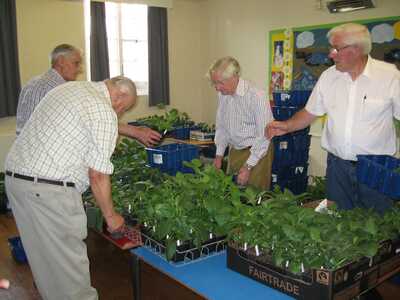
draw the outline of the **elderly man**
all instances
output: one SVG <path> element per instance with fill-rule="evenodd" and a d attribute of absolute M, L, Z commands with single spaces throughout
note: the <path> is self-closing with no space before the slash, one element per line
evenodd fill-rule
<path fill-rule="evenodd" d="M 61 44 L 54 48 L 50 55 L 51 67 L 47 72 L 29 81 L 22 89 L 19 97 L 16 117 L 17 123 L 16 130 L 16 134 L 19 135 L 35 108 L 47 93 L 54 88 L 68 81 L 75 81 L 81 72 L 82 56 L 80 50 L 69 44 Z M 139 127 L 120 123 L 118 129 L 120 134 L 137 139 L 148 147 L 159 142 L 161 135 L 157 132 L 145 127 Z"/>
<path fill-rule="evenodd" d="M 47 300 L 58 299 L 77 299 L 86 300 L 98 298 L 96 290 L 90 284 L 89 264 L 86 247 L 83 240 L 87 237 L 86 216 L 82 204 L 81 195 L 90 185 L 97 203 L 101 210 L 110 232 L 119 230 L 124 223 L 124 219 L 114 210 L 111 195 L 110 175 L 114 171 L 110 159 L 115 147 L 118 134 L 118 117 L 136 102 L 136 87 L 132 81 L 123 77 L 116 77 L 102 82 L 70 82 L 53 89 L 42 100 L 26 124 L 24 129 L 11 147 L 6 160 L 6 190 L 37 287 L 43 299 Z"/>
<path fill-rule="evenodd" d="M 371 38 L 368 30 L 364 25 L 348 23 L 338 26 L 330 30 L 327 35 L 331 47 L 330 56 L 336 64 L 322 73 L 311 95 L 305 108 L 286 121 L 282 122 L 274 121 L 266 126 L 266 134 L 269 138 L 304 128 L 319 116 L 327 114 L 327 121 L 324 128 L 321 142 L 322 146 L 328 153 L 326 174 L 327 178 L 327 195 L 328 199 L 335 201 L 340 209 L 351 209 L 355 207 L 372 208 L 381 213 L 392 206 L 392 200 L 376 191 L 357 181 L 356 174 L 357 154 L 378 154 L 394 155 L 396 150 L 396 139 L 393 118 L 400 119 L 400 73 L 394 65 L 373 59 L 369 55 L 371 48 Z"/>
<path fill-rule="evenodd" d="M 216 150 L 216 156 L 214 162 L 216 168 L 221 168 L 225 150 L 229 145 L 230 149 L 228 160 L 228 173 L 233 174 L 237 174 L 237 183 L 241 185 L 249 184 L 261 189 L 269 189 L 271 179 L 272 151 L 273 147 L 269 147 L 270 141 L 264 137 L 264 128 L 267 123 L 273 120 L 272 113 L 264 92 L 253 86 L 249 81 L 245 80 L 240 77 L 240 66 L 237 60 L 231 57 L 225 57 L 218 60 L 211 66 L 207 75 L 218 92 L 218 107 L 216 121 L 216 134 L 215 138 Z"/>
<path fill-rule="evenodd" d="M 45 73 L 30 80 L 22 89 L 19 97 L 16 117 L 17 123 L 16 133 L 19 134 L 33 112 L 35 108 L 45 95 L 51 90 L 57 86 L 69 81 L 75 81 L 78 75 L 82 72 L 81 67 L 82 59 L 80 50 L 68 44 L 61 44 L 54 48 L 50 55 L 51 63 L 51 68 Z"/>

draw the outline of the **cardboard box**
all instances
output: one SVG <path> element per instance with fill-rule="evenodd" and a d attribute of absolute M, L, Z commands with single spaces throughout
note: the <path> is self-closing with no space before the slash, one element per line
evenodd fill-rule
<path fill-rule="evenodd" d="M 356 262 L 351 262 L 336 270 L 318 269 L 312 269 L 300 275 L 292 273 L 288 270 L 266 262 L 265 258 L 252 255 L 250 251 L 245 251 L 235 247 L 234 245 L 228 245 L 227 252 L 227 267 L 259 282 L 297 299 L 340 300 L 351 299 L 364 292 L 374 287 L 384 280 L 400 271 L 400 255 L 399 257 L 400 244 L 399 240 L 396 241 L 386 241 L 382 244 L 378 254 L 373 259 L 363 258 Z"/>

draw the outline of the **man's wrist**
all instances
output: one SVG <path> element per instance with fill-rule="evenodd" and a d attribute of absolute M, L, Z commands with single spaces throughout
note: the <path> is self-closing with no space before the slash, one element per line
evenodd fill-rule
<path fill-rule="evenodd" d="M 247 163 L 245 163 L 244 167 L 249 171 L 251 171 L 254 166 L 250 165 Z"/>

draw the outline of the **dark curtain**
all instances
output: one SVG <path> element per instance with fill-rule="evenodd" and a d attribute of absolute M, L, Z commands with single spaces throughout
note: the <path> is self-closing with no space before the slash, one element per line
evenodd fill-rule
<path fill-rule="evenodd" d="M 105 6 L 105 2 L 91 2 L 91 26 L 90 45 L 91 81 L 101 81 L 105 79 L 109 78 L 110 74 L 109 69 L 109 61 L 108 48 L 106 27 Z"/>
<path fill-rule="evenodd" d="M 18 56 L 17 36 L 15 0 L 1 0 L 0 3 L 0 80 L 0 117 L 15 116 L 18 102 L 18 98 L 20 90 L 20 80 Z"/>
<path fill-rule="evenodd" d="M 169 77 L 168 54 L 167 13 L 167 8 L 152 7 L 148 7 L 148 45 L 149 67 L 149 105 L 154 106 L 158 104 L 170 104 L 169 93 Z"/>

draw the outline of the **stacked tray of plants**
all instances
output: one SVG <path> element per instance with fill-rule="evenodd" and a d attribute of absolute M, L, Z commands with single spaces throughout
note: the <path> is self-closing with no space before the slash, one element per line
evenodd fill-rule
<path fill-rule="evenodd" d="M 235 229 L 229 233 L 228 260 L 228 267 L 267 285 L 300 299 L 333 299 L 333 296 L 352 286 L 354 289 L 350 291 L 352 298 L 362 291 L 378 283 L 378 279 L 400 265 L 399 251 L 400 243 L 398 239 L 400 230 L 400 209 L 397 207 L 382 216 L 368 210 L 358 209 L 339 211 L 332 207 L 328 213 L 317 213 L 312 209 L 298 205 L 298 199 L 286 190 L 282 193 L 275 191 L 264 195 L 259 206 L 250 206 L 240 210 L 241 214 L 235 223 Z M 386 265 L 391 259 L 395 260 L 392 265 Z"/>
<path fill-rule="evenodd" d="M 231 203 L 240 203 L 241 198 L 251 199 L 256 194 L 252 189 L 240 190 L 233 182 L 231 177 L 227 176 L 220 170 L 215 169 L 212 165 L 203 166 L 199 160 L 195 160 L 186 164 L 194 169 L 194 174 L 185 174 L 179 173 L 174 177 L 168 177 L 161 185 L 146 184 L 146 189 L 139 192 L 132 206 L 142 226 L 144 244 L 152 247 L 169 260 L 176 262 L 193 260 L 225 249 L 225 235 L 232 230 L 235 223 L 234 218 L 237 208 Z"/>
<path fill-rule="evenodd" d="M 147 117 L 138 119 L 136 122 L 128 123 L 135 125 L 148 127 L 158 131 L 163 134 L 167 132 L 169 135 L 174 137 L 178 139 L 189 139 L 190 134 L 190 130 L 195 128 L 195 122 L 191 119 L 187 113 L 178 111 L 177 109 L 172 109 L 161 115 L 154 115 Z"/>

